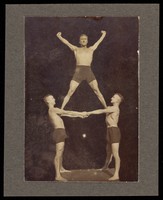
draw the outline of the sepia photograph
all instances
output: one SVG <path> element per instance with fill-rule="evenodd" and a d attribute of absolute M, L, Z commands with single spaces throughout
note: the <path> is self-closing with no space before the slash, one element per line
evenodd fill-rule
<path fill-rule="evenodd" d="M 120 196 L 155 196 L 159 194 L 158 148 L 159 144 L 158 129 L 158 88 L 159 66 L 159 4 L 123 4 L 5 4 L 5 15 L 5 125 L 4 142 L 4 196 Z"/>
<path fill-rule="evenodd" d="M 139 68 L 139 17 L 126 17 L 84 16 L 82 17 L 25 17 L 25 180 L 30 181 L 138 181 L 138 118 L 139 106 L 138 102 L 139 82 L 138 78 Z"/>

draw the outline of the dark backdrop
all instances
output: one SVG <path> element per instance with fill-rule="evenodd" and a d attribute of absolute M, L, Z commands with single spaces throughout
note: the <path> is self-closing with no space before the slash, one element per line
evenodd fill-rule
<path fill-rule="evenodd" d="M 121 112 L 119 122 L 119 126 L 121 130 L 122 136 L 120 147 L 121 165 L 120 174 L 121 180 L 128 181 L 138 181 L 138 56 L 137 52 L 138 48 L 138 17 L 67 17 L 63 18 L 53 17 L 25 17 L 25 64 L 26 70 L 25 74 L 26 82 L 26 90 L 25 94 L 26 104 L 25 151 L 25 172 L 26 180 L 54 180 L 55 171 L 53 164 L 53 160 L 55 152 L 55 146 L 50 139 L 52 129 L 47 116 L 47 108 L 42 98 L 47 94 L 52 94 L 56 98 L 57 106 L 60 107 L 69 88 L 69 84 L 74 72 L 75 66 L 75 59 L 72 51 L 56 37 L 57 32 L 62 32 L 62 36 L 66 38 L 71 43 L 75 45 L 79 45 L 79 38 L 80 34 L 84 33 L 88 35 L 88 46 L 93 44 L 101 37 L 101 30 L 105 30 L 107 34 L 103 41 L 99 46 L 94 53 L 94 58 L 92 64 L 92 69 L 97 79 L 101 91 L 108 105 L 110 105 L 110 99 L 115 92 L 120 92 L 124 96 L 125 100 L 120 106 Z M 66 169 L 84 169 L 99 168 L 103 166 L 106 155 L 105 149 L 106 143 L 106 132 L 105 115 L 93 115 L 85 119 L 63 117 L 66 129 L 69 136 L 66 142 L 63 163 Z M 97 97 L 86 82 L 82 82 L 64 109 L 83 111 L 88 111 L 103 108 Z M 88 136 L 85 138 L 81 137 L 84 132 Z"/>

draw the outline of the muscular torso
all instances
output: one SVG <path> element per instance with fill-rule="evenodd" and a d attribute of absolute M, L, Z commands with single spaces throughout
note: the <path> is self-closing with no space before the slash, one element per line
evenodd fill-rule
<path fill-rule="evenodd" d="M 65 128 L 64 125 L 63 121 L 59 115 L 55 113 L 54 109 L 52 108 L 53 109 L 49 109 L 48 114 L 49 112 L 49 117 L 51 122 L 54 127 L 54 129 L 61 128 Z"/>
<path fill-rule="evenodd" d="M 118 127 L 119 114 L 120 112 L 118 108 L 116 108 L 118 109 L 114 112 L 106 114 L 106 121 L 107 127 Z"/>
<path fill-rule="evenodd" d="M 77 65 L 82 65 L 91 66 L 92 61 L 93 57 L 93 51 L 94 53 L 93 49 L 85 47 L 83 47 L 75 49 L 74 54 L 75 54 L 76 62 Z"/>

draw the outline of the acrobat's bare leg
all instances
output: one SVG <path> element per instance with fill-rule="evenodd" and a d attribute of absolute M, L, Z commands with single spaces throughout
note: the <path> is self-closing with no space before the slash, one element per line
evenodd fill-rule
<path fill-rule="evenodd" d="M 64 108 L 69 101 L 71 97 L 77 88 L 79 84 L 79 83 L 73 80 L 71 80 L 69 90 L 63 101 L 61 108 L 61 109 L 65 109 Z"/>
<path fill-rule="evenodd" d="M 115 170 L 114 175 L 110 178 L 108 179 L 111 181 L 119 180 L 119 176 L 120 164 L 119 149 L 119 143 L 113 143 L 112 145 L 112 149 L 113 155 L 115 159 Z"/>
<path fill-rule="evenodd" d="M 102 170 L 108 169 L 110 163 L 111 163 L 113 157 L 112 153 L 109 160 L 107 157 L 104 165 L 102 168 Z"/>
<path fill-rule="evenodd" d="M 113 155 L 112 154 L 111 144 L 109 143 L 107 143 L 106 148 L 106 156 L 107 154 L 106 159 L 104 166 L 103 165 L 102 170 L 107 169 L 108 169 L 108 167 L 112 160 Z"/>
<path fill-rule="evenodd" d="M 62 155 L 61 162 L 60 173 L 68 172 L 72 172 L 71 171 L 64 168 L 63 165 L 63 157 Z"/>
<path fill-rule="evenodd" d="M 57 143 L 56 146 L 56 154 L 54 159 L 54 163 L 56 174 L 55 180 L 60 181 L 67 181 L 66 179 L 61 176 L 60 171 L 61 166 L 62 158 L 64 147 L 64 142 L 59 142 L 61 143 Z"/>
<path fill-rule="evenodd" d="M 98 85 L 97 80 L 94 80 L 89 83 L 89 84 L 91 88 L 92 88 L 94 92 L 97 96 L 100 101 L 104 107 L 105 109 L 107 106 L 105 100 L 102 94 L 99 89 Z"/>

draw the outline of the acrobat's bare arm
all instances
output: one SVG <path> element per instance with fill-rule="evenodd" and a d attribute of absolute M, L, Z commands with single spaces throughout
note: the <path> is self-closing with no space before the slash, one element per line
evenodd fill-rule
<path fill-rule="evenodd" d="M 62 33 L 60 32 L 59 31 L 56 35 L 59 39 L 73 51 L 77 48 L 77 47 L 73 45 L 70 43 L 69 42 L 69 41 L 62 37 Z"/>
<path fill-rule="evenodd" d="M 87 115 L 96 114 L 96 115 L 99 114 L 105 114 L 110 113 L 117 112 L 117 108 L 113 106 L 109 106 L 105 109 L 100 109 L 88 112 L 87 111 Z"/>
<path fill-rule="evenodd" d="M 74 118 L 72 117 L 76 118 L 77 117 L 84 118 L 83 114 L 79 112 L 71 111 L 73 112 L 70 112 L 66 113 L 60 115 L 63 116 Z"/>
<path fill-rule="evenodd" d="M 54 112 L 60 115 L 61 116 L 73 117 L 77 117 L 84 118 L 82 113 L 80 112 L 75 111 L 65 110 L 58 108 L 54 108 Z"/>
<path fill-rule="evenodd" d="M 96 50 L 96 49 L 103 40 L 104 39 L 106 35 L 106 31 L 102 30 L 101 32 L 102 34 L 100 38 L 94 45 L 90 47 L 91 49 Z"/>

